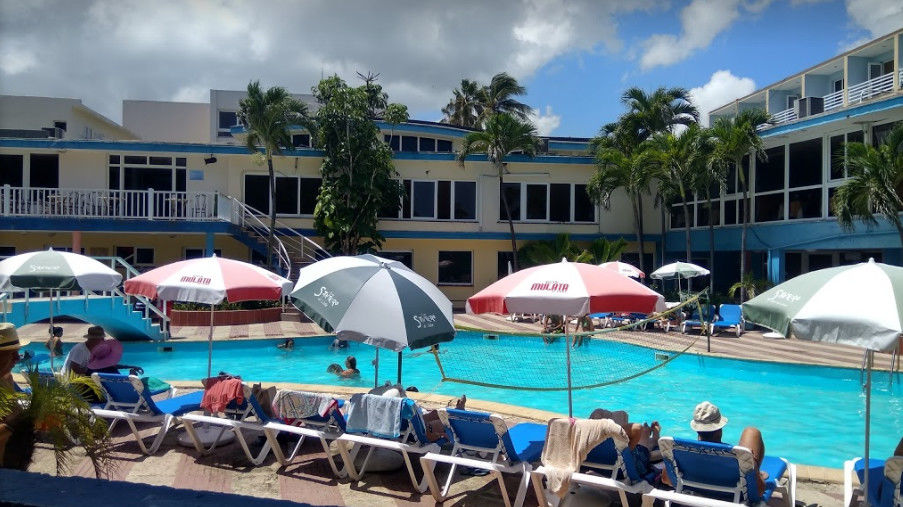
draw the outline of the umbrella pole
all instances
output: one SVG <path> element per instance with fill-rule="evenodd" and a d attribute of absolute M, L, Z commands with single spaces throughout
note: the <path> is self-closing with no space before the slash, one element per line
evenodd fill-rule
<path fill-rule="evenodd" d="M 379 372 L 378 374 L 379 364 L 379 347 L 375 347 L 375 363 L 374 361 L 375 366 L 374 383 L 374 387 L 378 387 L 378 378 Z"/>
<path fill-rule="evenodd" d="M 567 373 L 568 401 L 568 416 L 573 418 L 572 393 L 572 386 L 571 363 L 571 337 L 569 332 L 566 337 L 566 351 Z M 567 318 L 565 321 L 565 330 L 567 333 Z"/>
<path fill-rule="evenodd" d="M 50 323 L 49 326 L 50 340 L 51 348 L 56 346 L 53 340 L 53 301 L 53 291 L 51 288 L 50 292 L 49 311 L 49 319 Z M 52 348 L 50 352 L 50 366 L 52 372 L 54 369 L 54 352 L 53 348 Z"/>
<path fill-rule="evenodd" d="M 214 305 L 212 302 L 210 305 L 210 323 L 208 337 L 208 361 L 207 378 L 211 378 L 212 364 L 212 340 L 213 336 L 214 314 Z"/>
<path fill-rule="evenodd" d="M 870 443 L 870 414 L 871 374 L 874 351 L 871 349 L 866 349 L 866 376 L 865 389 L 866 393 L 865 432 L 864 475 L 863 487 L 866 507 L 870 505 L 869 492 L 869 487 L 870 463 L 869 459 Z"/>
<path fill-rule="evenodd" d="M 402 360 L 403 360 L 401 351 L 398 352 L 397 369 L 397 384 L 401 386 L 402 376 Z"/>

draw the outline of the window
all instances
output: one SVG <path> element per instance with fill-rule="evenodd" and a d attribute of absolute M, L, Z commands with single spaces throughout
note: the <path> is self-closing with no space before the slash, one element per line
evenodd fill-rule
<path fill-rule="evenodd" d="M 205 249 L 201 248 L 185 248 L 184 255 L 184 260 L 192 259 L 201 258 L 205 257 Z M 214 249 L 214 253 L 217 257 L 221 257 L 222 255 L 221 249 Z"/>
<path fill-rule="evenodd" d="M 596 223 L 596 207 L 591 201 L 587 192 L 587 185 L 583 184 L 574 184 L 574 213 L 573 222 L 581 222 Z"/>
<path fill-rule="evenodd" d="M 413 270 L 412 252 L 408 251 L 379 251 L 378 256 L 388 259 L 400 262 L 409 268 Z"/>
<path fill-rule="evenodd" d="M 872 146 L 879 146 L 889 134 L 893 128 L 897 125 L 898 121 L 889 123 L 873 127 L 872 132 Z"/>
<path fill-rule="evenodd" d="M 301 147 L 311 147 L 311 139 L 309 134 L 292 134 L 292 146 L 296 148 Z"/>
<path fill-rule="evenodd" d="M 755 188 L 756 192 L 761 192 L 784 189 L 784 146 L 779 146 L 766 151 L 767 160 L 758 162 L 756 169 L 756 177 Z"/>
<path fill-rule="evenodd" d="M 232 137 L 231 131 L 231 127 L 238 125 L 237 117 L 237 113 L 233 111 L 219 111 L 218 116 L 218 126 L 217 137 Z"/>
<path fill-rule="evenodd" d="M 258 212 L 265 214 L 269 214 L 269 181 L 268 176 L 262 175 L 246 174 L 244 178 L 244 203 Z"/>
<path fill-rule="evenodd" d="M 796 104 L 797 100 L 798 102 L 799 96 L 797 95 L 788 95 L 786 98 L 786 108 L 788 109 L 795 108 Z"/>
<path fill-rule="evenodd" d="M 299 212 L 303 215 L 313 215 L 322 182 L 322 178 L 308 178 L 302 177 L 300 180 L 300 199 Z"/>
<path fill-rule="evenodd" d="M 817 185 L 822 182 L 822 142 L 821 137 L 807 141 L 790 144 L 789 151 L 789 183 L 790 188 Z"/>
<path fill-rule="evenodd" d="M 457 220 L 476 220 L 476 182 L 472 181 L 454 181 L 453 218 Z"/>
<path fill-rule="evenodd" d="M 777 194 L 760 195 L 755 197 L 755 222 L 766 222 L 770 221 L 783 220 L 784 216 L 784 193 L 775 193 Z"/>
<path fill-rule="evenodd" d="M 788 219 L 817 218 L 822 216 L 822 191 L 820 187 L 814 189 L 789 192 Z"/>
<path fill-rule="evenodd" d="M 154 248 L 148 248 L 125 246 L 117 246 L 115 250 L 115 255 L 122 258 L 128 263 L 134 265 L 154 265 Z"/>
<path fill-rule="evenodd" d="M 845 159 L 844 135 L 839 135 L 830 137 L 829 148 L 830 170 L 830 179 L 839 179 L 845 177 L 845 170 L 844 157 Z"/>
<path fill-rule="evenodd" d="M 108 172 L 109 188 L 113 190 L 146 190 L 151 188 L 157 191 L 185 191 L 187 179 L 187 158 L 183 157 L 128 155 L 111 155 L 108 157 L 109 165 Z M 135 203 L 126 206 L 127 209 Z M 161 201 L 158 205 L 163 205 Z M 168 209 L 166 205 L 163 209 Z"/>
<path fill-rule="evenodd" d="M 401 152 L 418 152 L 418 138 L 411 136 L 403 136 L 401 142 Z"/>
<path fill-rule="evenodd" d="M 679 229 L 685 227 L 685 217 L 683 213 L 682 205 L 672 205 L 670 212 L 670 227 L 673 229 Z"/>
<path fill-rule="evenodd" d="M 742 216 L 742 208 L 740 208 L 740 212 L 738 214 L 738 207 L 742 207 L 741 201 L 735 200 L 726 200 L 724 207 L 724 225 L 734 225 L 738 223 L 738 216 Z"/>
<path fill-rule="evenodd" d="M 697 226 L 709 226 L 709 211 L 707 202 L 700 202 L 697 206 Z M 712 213 L 714 221 L 712 225 L 720 225 L 720 203 L 716 200 L 712 200 Z"/>
<path fill-rule="evenodd" d="M 444 140 L 438 139 L 437 142 L 436 152 L 444 152 L 448 153 L 452 152 L 452 141 L 448 140 Z"/>
<path fill-rule="evenodd" d="M 65 121 L 54 121 L 53 123 L 54 127 L 63 131 L 67 131 L 67 122 Z"/>
<path fill-rule="evenodd" d="M 571 186 L 567 184 L 549 184 L 549 219 L 553 222 L 569 222 L 571 217 Z"/>
<path fill-rule="evenodd" d="M 831 217 L 836 216 L 833 206 L 833 199 L 838 187 L 830 187 L 828 193 L 828 216 Z"/>
<path fill-rule="evenodd" d="M 510 214 L 511 219 L 515 221 L 521 220 L 521 210 L 520 206 L 521 200 L 521 183 L 502 183 L 499 201 L 499 214 L 500 220 L 508 220 L 510 215 L 506 212 L 505 203 L 501 197 L 504 196 L 508 206 L 507 210 Z"/>
<path fill-rule="evenodd" d="M 527 220 L 535 220 L 548 221 L 548 185 L 544 184 L 526 184 L 526 200 Z"/>
<path fill-rule="evenodd" d="M 0 154 L 0 186 L 7 185 L 14 187 L 23 187 L 23 155 L 18 155 Z"/>
<path fill-rule="evenodd" d="M 785 276 L 789 279 L 802 274 L 802 253 L 798 252 L 787 252 L 785 255 Z"/>
<path fill-rule="evenodd" d="M 423 218 L 432 219 L 436 218 L 436 181 L 413 181 L 412 209 L 412 218 Z"/>
<path fill-rule="evenodd" d="M 438 283 L 441 285 L 472 285 L 472 251 L 438 251 Z"/>
<path fill-rule="evenodd" d="M 294 215 L 298 215 L 299 194 L 298 181 L 298 177 L 277 177 L 275 182 L 276 194 L 275 208 L 277 214 Z"/>
<path fill-rule="evenodd" d="M 839 79 L 832 82 L 832 86 L 833 92 L 838 92 L 843 90 L 844 86 L 844 81 L 843 79 Z"/>
<path fill-rule="evenodd" d="M 503 278 L 509 274 L 509 268 L 513 271 L 513 255 L 511 251 L 501 251 L 497 253 L 497 279 Z"/>
<path fill-rule="evenodd" d="M 384 138 L 385 141 L 389 146 L 391 150 L 396 152 L 399 151 L 400 145 L 400 136 L 393 136 L 385 135 Z"/>
<path fill-rule="evenodd" d="M 419 151 L 424 152 L 436 152 L 436 139 L 431 138 L 427 138 L 421 137 L 419 140 Z"/>

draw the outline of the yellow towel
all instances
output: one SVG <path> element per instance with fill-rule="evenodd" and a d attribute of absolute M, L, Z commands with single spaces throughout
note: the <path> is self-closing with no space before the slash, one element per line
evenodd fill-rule
<path fill-rule="evenodd" d="M 541 458 L 542 463 L 546 470 L 548 489 L 562 498 L 566 495 L 569 489 L 571 474 L 578 470 L 585 459 L 589 451 L 608 438 L 621 439 L 621 445 L 627 445 L 627 436 L 624 430 L 620 425 L 609 419 L 587 419 L 557 418 L 549 421 L 546 439 Z"/>

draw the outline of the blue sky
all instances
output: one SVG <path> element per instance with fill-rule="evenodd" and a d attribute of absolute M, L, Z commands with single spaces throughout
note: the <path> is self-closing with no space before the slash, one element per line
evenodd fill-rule
<path fill-rule="evenodd" d="M 145 1 L 141 0 L 0 0 L 0 93 L 76 98 L 115 121 L 121 121 L 123 99 L 208 102 L 210 89 L 241 90 L 254 79 L 266 86 L 280 85 L 295 93 L 306 93 L 322 75 L 337 74 L 352 83 L 359 83 L 355 72 L 375 72 L 392 100 L 406 104 L 414 118 L 434 121 L 463 77 L 485 82 L 495 73 L 507 70 L 529 88 L 525 101 L 537 109 L 534 121 L 543 135 L 590 137 L 623 111 L 618 98 L 627 87 L 681 86 L 691 90 L 697 106 L 705 112 L 872 39 L 903 27 L 903 2 L 896 0 L 460 0 L 439 1 L 401 0 L 378 2 L 367 0 L 269 0 L 264 7 L 250 0 Z"/>

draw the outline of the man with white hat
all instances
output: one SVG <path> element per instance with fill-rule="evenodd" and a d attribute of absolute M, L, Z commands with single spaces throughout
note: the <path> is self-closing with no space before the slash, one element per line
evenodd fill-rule
<path fill-rule="evenodd" d="M 20 348 L 28 344 L 28 340 L 24 340 L 19 338 L 15 328 L 11 323 L 0 323 L 0 386 L 10 389 L 14 386 L 11 374 L 13 367 L 21 358 L 19 351 Z"/>
<path fill-rule="evenodd" d="M 29 431 L 28 427 L 31 423 L 25 419 L 19 417 L 20 411 L 18 404 L 14 404 L 12 412 L 0 419 L 0 467 L 11 467 L 24 469 L 31 457 L 30 453 L 26 456 L 16 448 L 6 445 L 10 443 L 15 444 L 24 441 L 24 437 L 19 439 L 22 431 Z M 28 341 L 19 338 L 14 326 L 9 323 L 0 323 L 0 389 L 9 390 L 16 390 L 11 374 L 12 368 L 21 358 L 19 351 Z"/>

